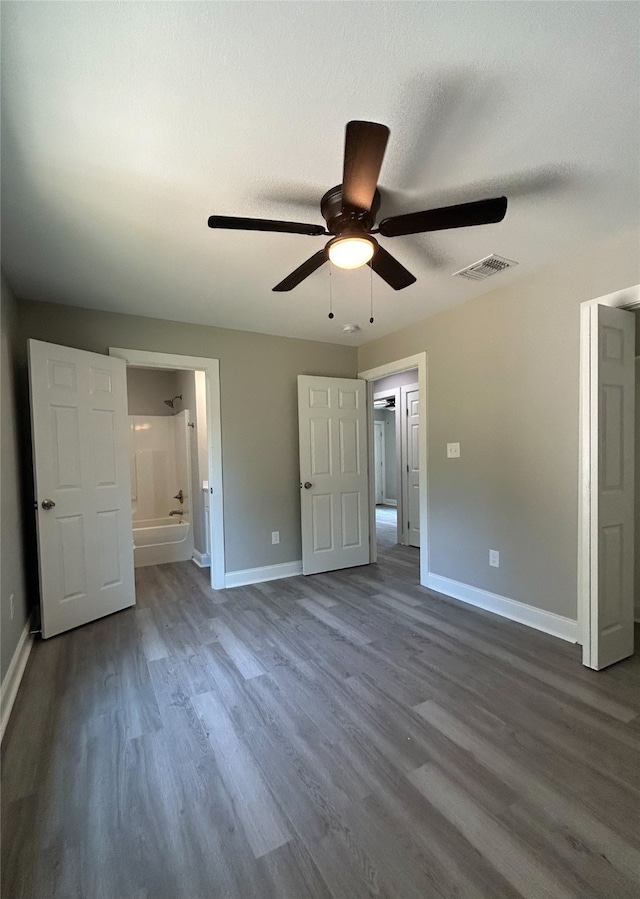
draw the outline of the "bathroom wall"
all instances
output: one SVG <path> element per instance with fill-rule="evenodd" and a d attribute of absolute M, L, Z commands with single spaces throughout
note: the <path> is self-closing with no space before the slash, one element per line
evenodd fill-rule
<path fill-rule="evenodd" d="M 178 386 L 178 372 L 174 371 L 155 369 L 147 369 L 127 367 L 127 376 L 128 411 L 130 415 L 171 416 L 186 407 L 177 400 L 175 409 L 166 405 L 165 400 L 172 398 L 181 392 Z"/>

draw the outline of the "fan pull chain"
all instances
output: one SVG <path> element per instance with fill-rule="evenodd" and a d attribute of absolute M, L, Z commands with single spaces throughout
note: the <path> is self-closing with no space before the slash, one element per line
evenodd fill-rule
<path fill-rule="evenodd" d="M 374 321 L 373 304 L 373 271 L 372 266 L 369 266 L 370 274 L 370 317 L 369 321 L 372 325 Z"/>
<path fill-rule="evenodd" d="M 333 308 L 332 285 L 332 264 L 329 259 L 329 290 L 330 310 L 328 316 L 329 320 L 334 318 Z"/>

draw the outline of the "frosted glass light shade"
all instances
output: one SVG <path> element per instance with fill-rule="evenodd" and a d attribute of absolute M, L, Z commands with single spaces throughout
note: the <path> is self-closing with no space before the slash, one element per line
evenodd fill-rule
<path fill-rule="evenodd" d="M 363 237 L 346 237 L 339 238 L 331 242 L 328 251 L 330 261 L 337 266 L 346 269 L 353 269 L 361 266 L 365 264 L 372 258 L 375 247 L 374 242 L 370 239 Z"/>

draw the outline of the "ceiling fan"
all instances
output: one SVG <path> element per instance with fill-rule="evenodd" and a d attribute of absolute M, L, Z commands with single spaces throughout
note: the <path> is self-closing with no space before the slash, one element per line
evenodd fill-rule
<path fill-rule="evenodd" d="M 416 281 L 415 277 L 377 242 L 374 233 L 390 237 L 500 222 L 506 214 L 507 198 L 501 197 L 385 218 L 373 229 L 380 204 L 380 196 L 377 184 L 390 132 L 385 125 L 363 121 L 350 121 L 346 127 L 343 175 L 342 183 L 330 189 L 322 198 L 320 206 L 326 226 L 293 222 L 211 215 L 208 220 L 209 228 L 220 229 L 268 231 L 332 237 L 327 244 L 274 287 L 273 291 L 290 291 L 328 260 L 340 267 L 350 269 L 367 264 L 395 290 L 403 289 Z"/>

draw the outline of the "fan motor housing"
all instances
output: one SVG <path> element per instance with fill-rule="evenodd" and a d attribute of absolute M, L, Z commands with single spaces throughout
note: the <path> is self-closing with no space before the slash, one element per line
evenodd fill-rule
<path fill-rule="evenodd" d="M 342 209 L 342 185 L 337 185 L 326 192 L 321 201 L 321 213 L 327 224 L 328 231 L 337 236 L 346 231 L 362 231 L 369 232 L 373 227 L 375 219 L 380 207 L 380 194 L 376 188 L 370 211 L 353 208 Z"/>

